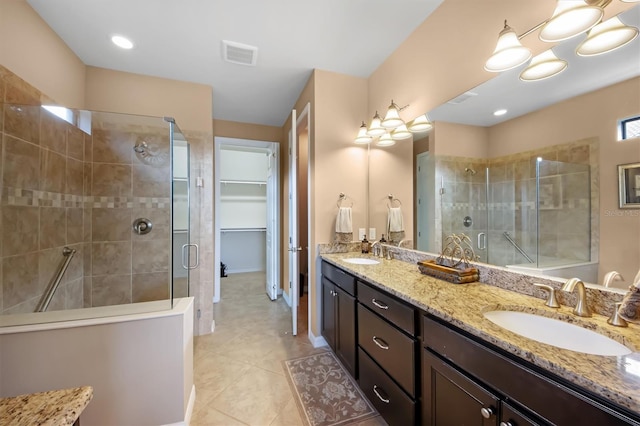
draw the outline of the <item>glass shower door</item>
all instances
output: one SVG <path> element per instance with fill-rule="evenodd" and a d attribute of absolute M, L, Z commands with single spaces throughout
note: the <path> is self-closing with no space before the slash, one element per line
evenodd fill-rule
<path fill-rule="evenodd" d="M 189 210 L 190 204 L 189 181 L 189 145 L 177 126 L 173 123 L 172 130 L 172 224 L 172 298 L 189 297 L 189 271 L 196 266 L 192 265 L 191 255 L 190 228 L 190 219 Z"/>

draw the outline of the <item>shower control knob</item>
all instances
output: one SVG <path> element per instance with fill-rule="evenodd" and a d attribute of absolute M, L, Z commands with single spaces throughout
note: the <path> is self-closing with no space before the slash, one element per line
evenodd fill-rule
<path fill-rule="evenodd" d="M 139 235 L 144 235 L 149 233 L 152 229 L 152 223 L 149 219 L 145 218 L 138 218 L 133 222 L 133 226 L 132 227 L 135 233 Z"/>

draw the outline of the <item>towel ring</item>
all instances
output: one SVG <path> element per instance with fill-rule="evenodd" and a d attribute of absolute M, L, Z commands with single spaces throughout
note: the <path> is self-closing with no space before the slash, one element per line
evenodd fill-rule
<path fill-rule="evenodd" d="M 387 206 L 388 208 L 397 207 L 401 207 L 401 205 L 402 205 L 400 200 L 396 198 L 394 198 L 392 194 L 389 194 L 388 196 L 389 202 L 388 200 Z M 394 203 L 397 203 L 395 206 Z"/>
<path fill-rule="evenodd" d="M 353 200 L 345 194 L 344 193 L 340 193 L 339 196 L 337 203 L 337 207 L 339 208 L 343 207 L 342 204 L 345 200 L 347 200 L 351 203 L 347 206 L 344 207 L 353 207 Z"/>

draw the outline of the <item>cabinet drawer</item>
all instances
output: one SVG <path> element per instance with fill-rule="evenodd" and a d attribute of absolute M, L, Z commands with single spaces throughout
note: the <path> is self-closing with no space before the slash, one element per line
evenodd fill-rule
<path fill-rule="evenodd" d="M 369 307 L 370 309 L 391 322 L 411 335 L 415 335 L 415 309 L 374 288 L 362 282 L 358 281 L 357 285 L 358 297 L 359 302 Z"/>
<path fill-rule="evenodd" d="M 358 344 L 410 395 L 415 398 L 415 359 L 416 341 L 391 325 L 362 305 L 358 304 Z"/>
<path fill-rule="evenodd" d="M 362 390 L 388 424 L 392 426 L 397 425 L 405 426 L 415 424 L 416 408 L 415 402 L 405 394 L 381 368 L 361 349 L 359 349 L 359 385 Z"/>
<path fill-rule="evenodd" d="M 322 263 L 322 275 L 327 278 L 350 294 L 355 296 L 355 284 L 356 282 L 355 277 L 352 276 L 338 268 L 324 261 Z"/>

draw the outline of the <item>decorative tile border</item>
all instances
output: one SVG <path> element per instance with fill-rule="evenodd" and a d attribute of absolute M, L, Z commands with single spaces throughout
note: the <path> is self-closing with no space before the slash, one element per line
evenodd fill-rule
<path fill-rule="evenodd" d="M 64 208 L 140 208 L 161 209 L 170 208 L 172 204 L 171 197 L 123 197 L 85 196 L 24 189 L 20 188 L 4 188 L 2 196 L 2 204 L 8 206 L 54 207 Z"/>

